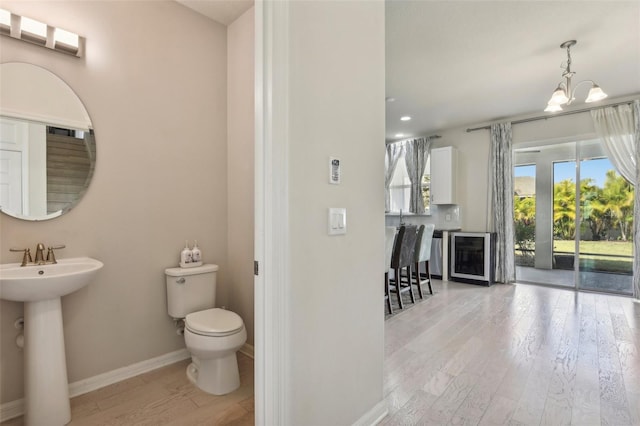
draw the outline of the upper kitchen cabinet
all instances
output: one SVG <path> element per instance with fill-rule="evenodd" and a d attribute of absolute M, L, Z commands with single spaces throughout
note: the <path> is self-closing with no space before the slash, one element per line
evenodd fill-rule
<path fill-rule="evenodd" d="M 435 205 L 444 205 L 457 204 L 457 186 L 456 181 L 458 157 L 458 151 L 455 147 L 449 146 L 450 147 L 435 148 L 431 150 L 431 203 Z"/>

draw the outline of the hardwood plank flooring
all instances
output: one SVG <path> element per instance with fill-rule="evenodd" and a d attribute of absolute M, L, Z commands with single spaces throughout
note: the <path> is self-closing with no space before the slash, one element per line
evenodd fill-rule
<path fill-rule="evenodd" d="M 239 389 L 229 394 L 221 396 L 210 395 L 198 389 L 189 382 L 185 372 L 190 360 L 185 360 L 123 381 L 71 399 L 71 426 L 126 425 L 174 425 L 178 426 L 207 425 L 225 425 L 248 426 L 254 424 L 254 375 L 253 360 L 242 353 L 238 353 L 238 360 L 241 384 Z M 24 425 L 23 417 L 2 422 L 2 426 L 15 426 Z"/>
<path fill-rule="evenodd" d="M 485 287 L 433 280 L 434 295 L 416 306 L 385 321 L 385 350 L 384 395 L 390 411 L 380 425 L 616 425 L 640 425 L 640 304 L 628 298 L 519 284 Z M 250 425 L 254 424 L 253 361 L 238 353 L 242 386 L 230 395 L 216 397 L 202 392 L 188 382 L 185 371 L 188 361 L 176 363 L 72 399 L 72 425 Z M 22 425 L 22 418 L 6 421 L 3 426 Z"/>
<path fill-rule="evenodd" d="M 384 392 L 390 414 L 382 420 L 381 425 L 631 425 L 640 425 L 640 303 L 628 298 L 521 284 L 486 287 L 434 280 L 434 296 L 413 308 L 385 321 L 385 355 Z"/>

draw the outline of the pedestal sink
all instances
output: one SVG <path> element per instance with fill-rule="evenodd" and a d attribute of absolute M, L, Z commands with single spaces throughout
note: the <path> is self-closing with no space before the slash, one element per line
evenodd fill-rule
<path fill-rule="evenodd" d="M 61 297 L 86 286 L 103 266 L 101 261 L 84 257 L 59 260 L 57 264 L 20 266 L 20 263 L 0 265 L 0 298 L 6 300 L 24 302 L 25 404 L 25 425 L 63 425 L 71 421 L 61 307 Z"/>

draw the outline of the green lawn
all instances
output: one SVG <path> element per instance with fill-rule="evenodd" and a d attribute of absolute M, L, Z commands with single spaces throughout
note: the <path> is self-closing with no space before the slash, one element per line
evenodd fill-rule
<path fill-rule="evenodd" d="M 580 270 L 585 271 L 594 271 L 629 274 L 632 274 L 632 264 L 633 242 L 611 241 L 580 241 L 580 249 L 583 254 L 580 257 Z M 569 253 L 574 253 L 575 247 L 575 241 L 554 240 L 554 253 L 564 252 Z M 523 266 L 533 266 L 533 255 L 524 256 L 516 249 L 516 264 Z"/>
<path fill-rule="evenodd" d="M 625 256 L 632 256 L 633 252 L 633 242 L 613 241 L 580 241 L 580 249 L 582 253 L 588 253 L 614 255 Z M 575 242 L 572 240 L 554 240 L 554 252 L 569 252 L 573 253 L 575 250 Z"/>

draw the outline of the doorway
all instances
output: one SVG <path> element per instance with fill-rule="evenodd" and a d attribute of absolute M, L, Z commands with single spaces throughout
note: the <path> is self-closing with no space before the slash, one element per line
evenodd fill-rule
<path fill-rule="evenodd" d="M 628 295 L 632 294 L 632 244 L 630 232 L 633 226 L 633 187 L 615 169 L 598 139 L 533 146 L 514 150 L 514 170 L 515 182 L 514 215 L 516 235 L 516 280 L 585 290 Z"/>

